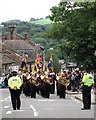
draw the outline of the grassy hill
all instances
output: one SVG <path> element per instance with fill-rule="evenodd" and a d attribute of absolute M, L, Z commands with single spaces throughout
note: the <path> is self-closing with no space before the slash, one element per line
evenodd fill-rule
<path fill-rule="evenodd" d="M 51 19 L 48 18 L 46 19 L 39 19 L 34 21 L 30 21 L 30 23 L 39 24 L 41 25 L 50 24 L 53 22 L 49 20 Z"/>

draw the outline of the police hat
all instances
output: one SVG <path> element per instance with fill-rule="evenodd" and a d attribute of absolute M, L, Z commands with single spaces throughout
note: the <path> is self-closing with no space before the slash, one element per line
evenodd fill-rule
<path fill-rule="evenodd" d="M 17 72 L 15 71 L 13 71 L 11 72 L 12 76 L 16 76 L 17 74 Z"/>

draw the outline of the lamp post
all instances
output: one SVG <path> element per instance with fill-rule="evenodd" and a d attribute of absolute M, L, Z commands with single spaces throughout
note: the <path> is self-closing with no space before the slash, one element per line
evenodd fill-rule
<path fill-rule="evenodd" d="M 96 56 L 96 51 L 95 49 L 94 56 Z"/>

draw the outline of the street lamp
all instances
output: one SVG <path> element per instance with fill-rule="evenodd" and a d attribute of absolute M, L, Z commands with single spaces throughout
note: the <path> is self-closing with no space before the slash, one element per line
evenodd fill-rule
<path fill-rule="evenodd" d="M 96 56 L 96 51 L 95 49 L 94 56 Z"/>

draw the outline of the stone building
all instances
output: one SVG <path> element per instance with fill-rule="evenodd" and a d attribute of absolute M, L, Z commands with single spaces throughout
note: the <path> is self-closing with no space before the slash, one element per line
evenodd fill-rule
<path fill-rule="evenodd" d="M 9 26 L 9 32 L 6 36 L 2 36 L 2 38 L 0 38 L 0 52 L 1 56 L 0 61 L 0 73 L 6 73 L 10 72 L 10 68 L 13 66 L 19 66 L 19 68 L 22 60 L 22 56 L 25 55 L 26 55 L 27 59 L 27 63 L 29 68 L 31 69 L 31 65 L 33 64 L 35 60 L 36 54 L 40 52 L 40 45 L 36 44 L 32 42 L 28 39 L 27 33 L 23 36 L 22 36 L 17 33 L 17 29 L 16 25 L 13 25 Z"/>

